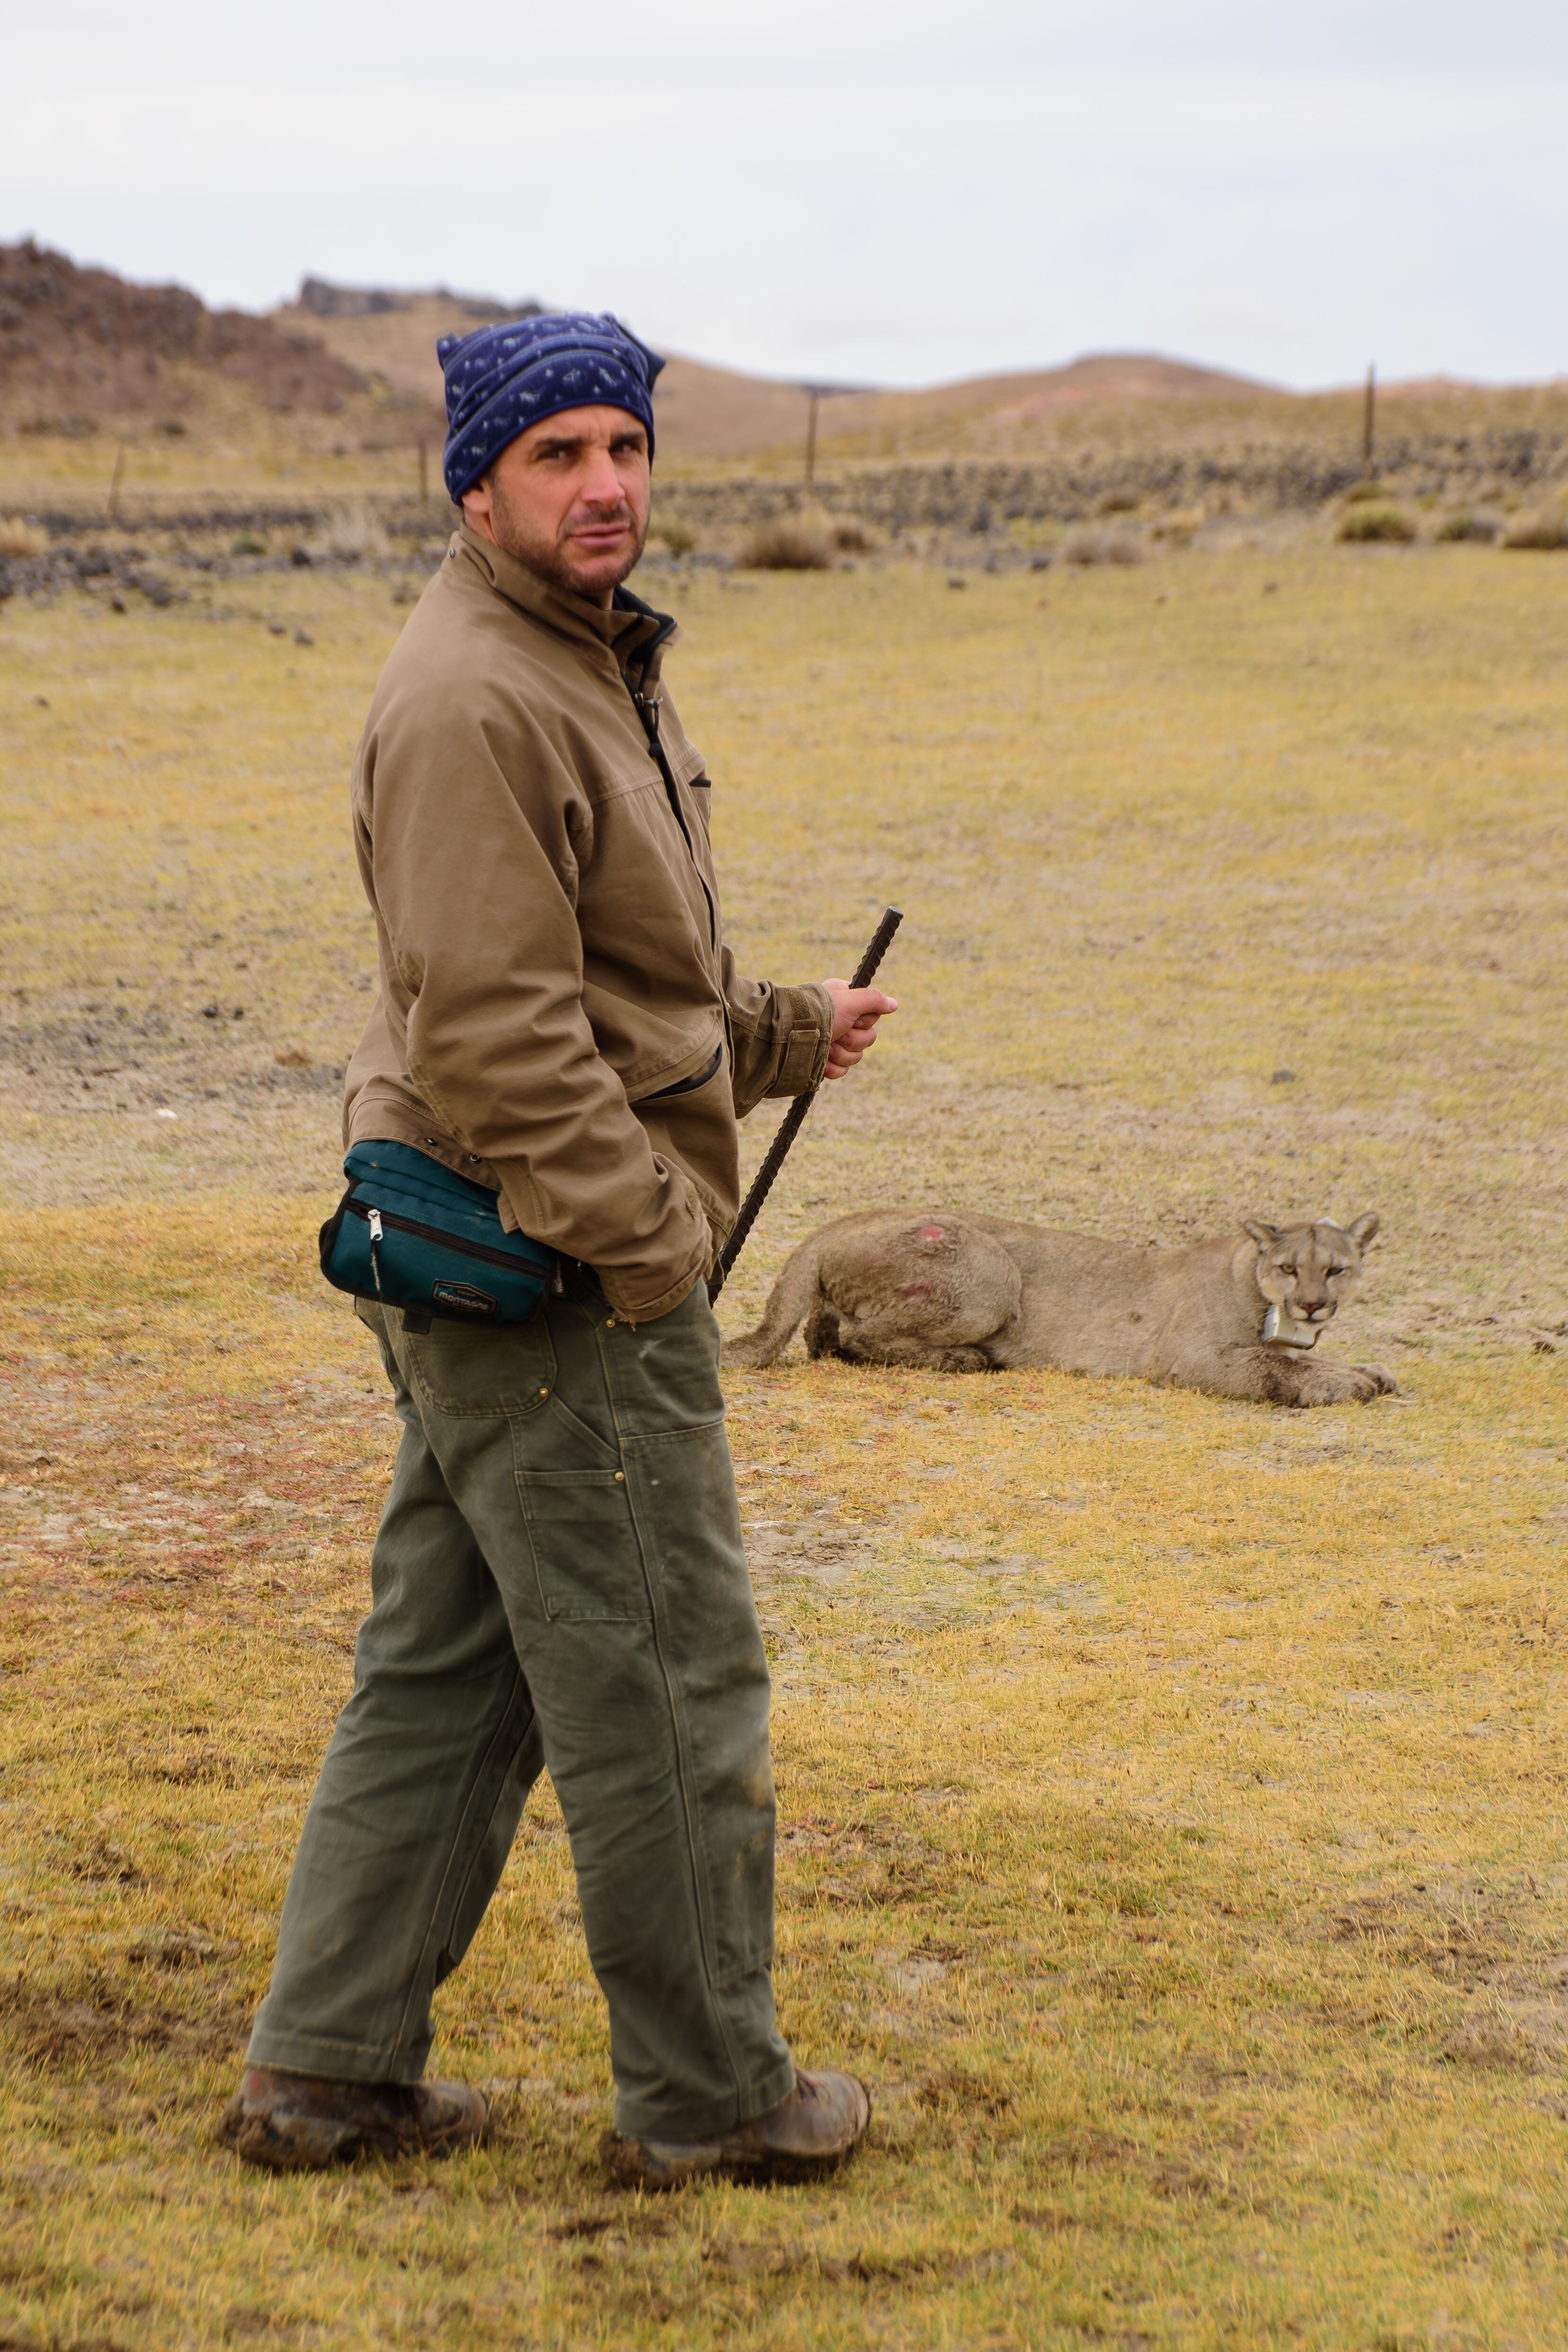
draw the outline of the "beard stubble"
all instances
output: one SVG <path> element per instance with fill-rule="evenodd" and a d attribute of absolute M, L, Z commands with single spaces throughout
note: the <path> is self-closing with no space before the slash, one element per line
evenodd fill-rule
<path fill-rule="evenodd" d="M 556 541 L 531 529 L 525 514 L 511 501 L 500 479 L 490 477 L 490 527 L 501 550 L 552 585 L 579 596 L 593 597 L 602 593 L 605 585 L 619 586 L 641 560 L 647 535 L 647 520 L 639 529 L 634 509 L 624 500 L 617 513 L 604 520 L 624 520 L 634 532 L 631 549 L 608 584 L 602 576 L 589 580 L 572 562 L 569 555 Z"/>

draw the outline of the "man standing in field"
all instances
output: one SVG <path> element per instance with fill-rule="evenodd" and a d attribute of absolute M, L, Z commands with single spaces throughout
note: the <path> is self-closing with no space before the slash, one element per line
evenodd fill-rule
<path fill-rule="evenodd" d="M 495 1331 L 360 1305 L 379 1342 L 404 1433 L 373 1560 L 373 1605 L 289 1882 L 273 1977 L 221 2135 L 247 2160 L 279 2168 L 475 2143 L 487 2110 L 477 2090 L 423 2079 L 434 1987 L 460 1962 L 500 1878 L 531 1785 L 548 1769 L 565 1816 L 592 1963 L 607 2001 L 616 2108 L 606 2152 L 620 2178 L 655 2187 L 701 2174 L 795 2179 L 841 2162 L 865 2136 L 868 2095 L 849 2075 L 798 2072 L 775 2025 L 772 1980 L 773 1807 L 765 1658 L 745 1567 L 705 1279 L 738 1207 L 737 1118 L 854 1066 L 894 1003 L 878 990 L 744 981 L 722 941 L 709 842 L 708 781 L 660 684 L 673 625 L 625 591 L 648 525 L 656 359 L 612 318 L 567 314 L 490 328 L 442 344 L 450 427 L 444 472 L 464 521 L 380 678 L 354 768 L 356 849 L 377 925 L 381 992 L 347 1076 L 346 1139 L 403 1143 L 499 1192 L 502 1223 L 560 1252 L 561 1285 L 527 1325 Z"/>

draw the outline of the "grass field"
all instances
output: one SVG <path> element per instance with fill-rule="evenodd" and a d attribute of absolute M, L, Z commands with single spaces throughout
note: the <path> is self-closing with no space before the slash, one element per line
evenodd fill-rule
<path fill-rule="evenodd" d="M 1112 571 L 968 578 L 910 567 L 681 584 L 674 689 L 711 763 L 731 929 L 746 963 L 787 977 L 846 971 L 887 898 L 908 913 L 889 975 L 904 1006 L 864 1073 L 824 1098 L 724 1306 L 738 1328 L 793 1242 L 821 1218 L 877 1201 L 964 1202 L 1159 1244 L 1263 1216 L 1380 1210 L 1385 1227 L 1335 1350 L 1391 1365 L 1404 1393 L 1366 1409 L 1293 1415 L 1104 1380 L 899 1376 L 795 1363 L 731 1382 L 731 1434 L 776 1683 L 782 2011 L 802 2058 L 854 2064 L 875 2088 L 874 2144 L 835 2186 L 641 2200 L 608 2189 L 594 2152 L 609 2108 L 605 2041 L 553 1801 L 537 1805 L 468 1964 L 442 1991 L 437 2064 L 494 2087 L 498 2137 L 473 2158 L 289 2181 L 244 2174 L 208 2142 L 268 1966 L 279 1899 L 319 1753 L 342 1697 L 393 1428 L 366 1339 L 313 1273 L 313 1226 L 336 1189 L 336 1077 L 365 1006 L 371 947 L 346 841 L 344 777 L 367 692 L 401 618 L 384 578 L 300 572 L 113 617 L 76 596 L 0 613 L 5 945 L 0 1786 L 8 1830 L 0 1892 L 0 2344 L 32 2351 L 221 2346 L 1140 2347 L 1559 2347 L 1568 2336 L 1568 1862 L 1563 1807 L 1568 1176 L 1562 1020 L 1568 564 L 1474 549 L 1336 549 L 1306 536 Z"/>

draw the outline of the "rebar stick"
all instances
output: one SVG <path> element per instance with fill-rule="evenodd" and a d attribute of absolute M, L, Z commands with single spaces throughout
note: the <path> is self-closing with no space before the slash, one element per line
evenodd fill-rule
<path fill-rule="evenodd" d="M 816 1098 L 819 1087 L 813 1087 L 796 1098 L 780 1125 L 742 1204 L 709 1282 L 709 1303 L 717 1299 Z M 848 984 L 855 989 L 869 986 L 903 918 L 900 909 L 888 907 Z"/>

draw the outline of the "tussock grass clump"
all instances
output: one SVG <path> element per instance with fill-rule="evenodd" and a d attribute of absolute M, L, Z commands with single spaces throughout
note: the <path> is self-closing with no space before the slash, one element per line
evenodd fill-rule
<path fill-rule="evenodd" d="M 1062 544 L 1061 556 L 1068 562 L 1083 567 L 1100 565 L 1131 566 L 1142 561 L 1144 551 L 1141 538 L 1128 530 L 1100 530 L 1084 527 L 1069 531 Z"/>
<path fill-rule="evenodd" d="M 755 527 L 745 539 L 738 560 L 742 568 L 784 571 L 825 571 L 833 567 L 834 542 L 827 525 L 818 519 L 800 516 L 778 517 Z"/>
<path fill-rule="evenodd" d="M 1492 543 L 1498 538 L 1500 526 L 1495 518 L 1462 511 L 1445 518 L 1434 533 L 1436 541 L 1446 543 L 1465 542 Z"/>
<path fill-rule="evenodd" d="M 49 544 L 47 532 L 40 526 L 21 516 L 0 516 L 0 557 L 32 557 L 47 553 Z"/>
<path fill-rule="evenodd" d="M 384 528 L 368 508 L 363 504 L 339 508 L 331 512 L 305 544 L 312 560 L 353 562 L 364 560 L 383 560 L 391 553 L 391 543 Z"/>
<path fill-rule="evenodd" d="M 1523 511 L 1511 520 L 1502 533 L 1501 543 L 1504 548 L 1513 550 L 1554 551 L 1568 548 L 1568 507 Z"/>
<path fill-rule="evenodd" d="M 1357 504 L 1342 519 L 1336 535 L 1341 541 L 1354 543 L 1385 542 L 1390 543 L 1408 543 L 1417 537 L 1415 522 L 1402 509 L 1391 504 Z"/>
<path fill-rule="evenodd" d="M 1383 483 L 1374 477 L 1368 477 L 1352 483 L 1343 493 L 1346 503 L 1362 504 L 1383 500 L 1386 495 Z"/>

